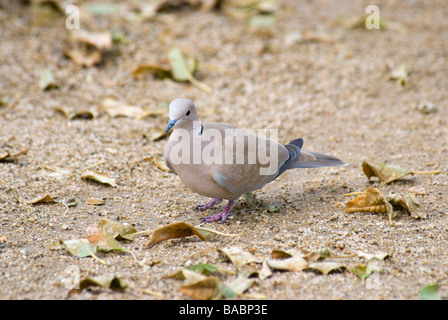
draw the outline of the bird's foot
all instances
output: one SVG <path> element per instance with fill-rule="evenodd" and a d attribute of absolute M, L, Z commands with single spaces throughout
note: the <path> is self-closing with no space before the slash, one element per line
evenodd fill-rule
<path fill-rule="evenodd" d="M 212 198 L 211 200 L 204 204 L 200 205 L 195 208 L 196 211 L 204 211 L 208 210 L 221 203 L 222 201 L 222 199 L 220 199 Z"/>
<path fill-rule="evenodd" d="M 208 216 L 201 219 L 201 222 L 207 222 L 207 223 L 219 221 L 224 222 L 227 218 L 229 216 L 233 214 L 233 210 L 232 212 L 231 210 L 235 203 L 235 201 L 229 200 L 229 202 L 222 212 L 218 214 Z"/>

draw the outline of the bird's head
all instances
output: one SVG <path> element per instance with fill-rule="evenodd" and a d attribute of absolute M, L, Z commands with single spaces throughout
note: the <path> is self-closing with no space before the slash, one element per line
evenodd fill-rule
<path fill-rule="evenodd" d="M 196 108 L 193 102 L 187 99 L 183 98 L 177 98 L 170 103 L 169 108 L 169 120 L 168 124 L 166 128 L 166 133 L 168 133 L 171 128 L 175 126 L 181 128 L 187 129 L 193 126 L 193 122 L 198 120 Z"/>

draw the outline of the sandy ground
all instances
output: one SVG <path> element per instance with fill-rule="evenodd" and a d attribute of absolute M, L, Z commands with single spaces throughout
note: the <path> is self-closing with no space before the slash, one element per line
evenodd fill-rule
<path fill-rule="evenodd" d="M 269 299 L 418 299 L 420 290 L 428 284 L 439 283 L 441 298 L 448 298 L 448 138 L 448 94 L 446 69 L 448 52 L 448 7 L 444 1 L 378 1 L 382 20 L 402 23 L 410 33 L 393 30 L 350 29 L 343 25 L 351 17 L 362 17 L 370 1 L 281 1 L 275 27 L 268 31 L 253 31 L 248 28 L 245 20 L 235 20 L 219 10 L 207 12 L 186 8 L 161 14 L 153 21 L 131 22 L 115 16 L 95 16 L 80 26 L 94 32 L 120 27 L 126 34 L 124 42 L 115 44 L 98 67 L 83 68 L 64 56 L 70 31 L 64 28 L 65 16 L 43 22 L 38 7 L 0 1 L 0 150 L 14 152 L 30 149 L 14 161 L 0 161 L 0 299 L 187 299 L 179 290 L 183 281 L 162 278 L 185 266 L 208 262 L 226 271 L 216 274 L 223 282 L 230 281 L 236 268 L 215 249 L 233 246 L 250 252 L 259 259 L 269 259 L 273 249 L 304 248 L 310 250 L 326 247 L 335 255 L 349 255 L 360 250 L 368 253 L 385 252 L 391 256 L 382 263 L 382 270 L 370 286 L 348 270 L 323 275 L 314 271 L 292 272 L 274 271 L 271 277 L 254 283 L 241 298 L 262 297 Z M 204 214 L 193 210 L 204 198 L 189 191 L 175 175 L 159 170 L 147 157 L 162 154 L 166 139 L 152 142 L 148 134 L 166 127 L 167 115 L 138 120 L 124 117 L 112 118 L 100 109 L 101 100 L 111 97 L 145 108 L 157 108 L 180 96 L 194 100 L 203 121 L 227 122 L 242 128 L 279 130 L 279 141 L 285 143 L 297 137 L 305 138 L 304 149 L 336 155 L 351 165 L 344 168 L 291 170 L 255 193 L 261 204 L 252 208 L 241 199 L 236 206 L 234 215 L 225 222 L 207 226 L 224 233 L 242 235 L 238 237 L 218 237 L 214 242 L 203 242 L 194 237 L 164 242 L 145 249 L 146 237 L 123 243 L 144 265 L 138 266 L 129 253 L 97 253 L 107 266 L 92 258 L 74 258 L 65 249 L 49 250 L 53 242 L 84 237 L 87 226 L 95 226 L 101 218 L 133 224 L 137 230 L 149 230 L 178 220 L 197 225 Z M 406 192 L 414 186 L 426 192 L 415 195 L 427 212 L 428 219 L 417 220 L 401 210 L 392 227 L 385 215 L 372 213 L 346 213 L 339 204 L 351 200 L 345 194 L 379 186 L 379 182 L 368 182 L 361 169 L 362 161 L 386 162 L 415 170 L 442 170 L 439 175 L 414 175 L 382 187 L 383 192 Z M 131 70 L 141 63 L 162 61 L 171 46 L 176 46 L 203 63 L 196 77 L 214 89 L 211 95 L 190 84 L 144 77 L 140 81 L 131 77 Z M 104 289 L 87 290 L 71 296 L 64 280 L 74 268 L 81 278 L 114 275 L 133 286 L 121 292 Z M 78 171 L 99 163 L 93 168 L 116 179 L 116 188 L 47 169 Z M 74 196 L 79 205 L 67 208 L 60 204 L 31 205 L 16 201 L 48 194 L 60 201 Z M 95 110 L 99 114 L 93 119 L 69 119 L 55 111 L 56 106 Z M 39 86 L 40 73 L 48 67 L 53 73 L 60 88 L 44 91 Z M 389 79 L 391 72 L 406 64 L 410 77 L 404 86 Z M 105 199 L 103 206 L 87 205 L 86 200 L 92 197 Z M 307 32 L 320 34 L 316 42 L 299 38 Z M 432 103 L 435 109 L 423 112 L 418 105 Z M 358 257 L 344 259 L 349 266 L 363 261 Z M 268 203 L 279 207 L 279 212 L 268 212 Z"/>

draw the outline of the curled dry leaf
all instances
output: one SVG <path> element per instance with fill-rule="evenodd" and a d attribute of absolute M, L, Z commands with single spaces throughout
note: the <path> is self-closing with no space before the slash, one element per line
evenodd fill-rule
<path fill-rule="evenodd" d="M 255 263 L 259 263 L 263 262 L 261 260 L 256 258 L 249 252 L 236 247 L 229 247 L 231 248 L 226 248 L 218 249 L 218 251 L 225 255 L 232 263 L 238 266 L 242 266 L 246 264 Z"/>
<path fill-rule="evenodd" d="M 246 277 L 242 276 L 239 276 L 227 285 L 225 286 L 229 289 L 237 296 L 243 294 L 246 290 L 250 288 L 255 281 L 254 279 L 250 279 Z"/>
<path fill-rule="evenodd" d="M 85 48 L 73 48 L 65 50 L 64 54 L 69 58 L 72 60 L 77 64 L 84 67 L 89 68 L 95 65 L 95 64 L 99 64 L 102 60 L 102 55 L 101 51 L 97 50 L 89 50 Z"/>
<path fill-rule="evenodd" d="M 56 107 L 55 110 L 61 113 L 67 118 L 70 120 L 75 119 L 92 119 L 96 117 L 96 112 L 92 110 L 77 110 L 71 107 L 64 106 L 62 107 Z"/>
<path fill-rule="evenodd" d="M 147 134 L 145 134 L 145 137 L 151 141 L 155 142 L 163 139 L 167 137 L 167 136 L 164 130 L 156 130 L 158 131 L 154 131 Z"/>
<path fill-rule="evenodd" d="M 308 263 L 301 255 L 297 255 L 289 258 L 276 260 L 268 260 L 268 265 L 273 269 L 279 270 L 294 271 L 301 271 L 308 267 Z"/>
<path fill-rule="evenodd" d="M 168 66 L 163 66 L 158 64 L 150 63 L 142 64 L 136 67 L 132 72 L 132 76 L 136 78 L 141 78 L 146 72 L 160 78 L 170 78 L 176 81 L 183 82 L 188 81 L 192 84 L 200 89 L 210 93 L 212 90 L 210 87 L 196 79 L 194 75 L 198 69 L 199 62 L 193 58 L 184 55 L 179 48 L 175 47 L 170 49 L 167 56 Z"/>
<path fill-rule="evenodd" d="M 98 227 L 88 227 L 86 230 L 86 238 L 89 242 L 91 244 L 96 246 L 98 251 L 105 251 L 107 252 L 113 250 L 123 251 L 124 249 L 120 244 L 115 238 L 113 234 L 109 234 Z"/>
<path fill-rule="evenodd" d="M 417 199 L 410 193 L 406 194 L 392 194 L 387 197 L 387 200 L 393 205 L 405 209 L 412 217 L 426 219 L 427 217 L 427 213 L 421 206 Z"/>
<path fill-rule="evenodd" d="M 215 299 L 220 296 L 220 291 L 221 283 L 219 279 L 215 277 L 206 277 L 206 278 L 193 283 L 186 284 L 180 287 L 179 289 L 181 293 L 191 298 L 201 300 L 206 300 Z"/>
<path fill-rule="evenodd" d="M 158 64 L 150 63 L 145 63 L 140 65 L 139 65 L 132 70 L 131 74 L 134 78 L 139 79 L 141 79 L 143 75 L 148 74 L 152 75 L 157 78 L 163 79 L 172 77 L 170 68 L 167 66 Z"/>
<path fill-rule="evenodd" d="M 263 280 L 271 276 L 272 274 L 272 272 L 269 266 L 267 261 L 263 261 L 261 270 L 259 272 L 259 276 L 260 280 Z"/>
<path fill-rule="evenodd" d="M 137 231 L 131 224 L 127 223 L 121 223 L 117 222 L 107 219 L 101 219 L 98 223 L 98 228 L 104 232 L 111 235 L 113 238 L 118 239 L 134 240 L 135 236 L 134 235 Z"/>
<path fill-rule="evenodd" d="M 70 254 L 77 257 L 82 257 L 80 258 L 91 256 L 96 252 L 97 248 L 97 246 L 93 244 L 90 244 L 88 240 L 86 239 L 75 239 L 71 240 L 62 240 L 62 244 L 66 247 Z"/>
<path fill-rule="evenodd" d="M 152 159 L 153 162 L 156 166 L 159 169 L 166 172 L 172 172 L 170 168 L 166 165 L 165 161 L 159 156 L 153 156 Z"/>
<path fill-rule="evenodd" d="M 396 80 L 401 86 L 405 86 L 406 85 L 409 83 L 409 71 L 408 73 L 407 68 L 405 65 L 401 65 L 399 69 L 393 71 L 390 76 L 390 80 Z"/>
<path fill-rule="evenodd" d="M 92 170 L 88 170 L 88 171 L 83 172 L 81 176 L 82 179 L 88 179 L 93 180 L 99 182 L 103 184 L 107 184 L 113 187 L 117 187 L 116 182 L 115 184 L 115 179 L 108 176 L 108 175 Z"/>
<path fill-rule="evenodd" d="M 381 191 L 375 188 L 369 188 L 360 195 L 346 204 L 345 210 L 347 213 L 360 212 L 388 213 L 391 215 L 393 211 L 391 206 L 384 196 Z"/>
<path fill-rule="evenodd" d="M 373 163 L 363 162 L 362 167 L 364 173 L 370 181 L 370 179 L 373 176 L 378 177 L 383 184 L 386 184 L 396 180 L 404 177 L 410 174 L 414 174 L 412 172 L 401 167 L 387 164 L 383 163 Z"/>
<path fill-rule="evenodd" d="M 109 49 L 112 47 L 112 36 L 110 32 L 90 32 L 86 30 L 80 29 L 78 30 L 74 30 L 70 33 L 71 35 L 71 39 L 73 42 L 84 43 L 94 47 L 100 50 Z"/>
<path fill-rule="evenodd" d="M 44 195 L 46 196 L 39 196 L 29 200 L 23 200 L 22 202 L 26 204 L 30 204 L 47 203 L 58 203 L 48 194 Z"/>
<path fill-rule="evenodd" d="M 124 290 L 127 286 L 119 277 L 113 276 L 98 276 L 100 277 L 89 278 L 85 278 L 79 282 L 79 287 L 70 291 L 70 294 L 78 293 L 87 288 L 94 286 L 98 286 L 107 289 L 111 289 L 115 291 L 120 291 Z"/>
<path fill-rule="evenodd" d="M 89 198 L 86 200 L 86 204 L 89 205 L 101 205 L 105 204 L 105 201 L 103 199 L 95 198 Z"/>
<path fill-rule="evenodd" d="M 132 118 L 137 119 L 142 119 L 149 116 L 157 116 L 166 113 L 165 109 L 146 110 L 136 106 L 132 105 L 110 98 L 105 98 L 101 103 L 100 107 L 110 116 L 114 118 L 119 116 Z"/>
<path fill-rule="evenodd" d="M 165 240 L 177 238 L 182 238 L 195 235 L 201 239 L 201 240 L 206 241 L 206 238 L 191 225 L 185 222 L 175 222 L 170 224 L 159 227 L 153 230 L 149 241 L 146 246 L 146 247 Z"/>
<path fill-rule="evenodd" d="M 27 153 L 29 150 L 29 148 L 28 148 L 21 151 L 14 153 L 9 152 L 11 151 L 4 150 L 0 150 L 0 161 L 13 161 L 17 160 L 17 156 L 18 157 L 21 155 L 27 154 Z"/>
<path fill-rule="evenodd" d="M 374 254 L 371 254 L 360 251 L 358 251 L 357 254 L 358 257 L 365 259 L 366 262 L 368 262 L 371 260 L 375 259 L 381 261 L 389 257 L 390 257 L 390 255 L 384 252 L 378 252 Z"/>
<path fill-rule="evenodd" d="M 39 86 L 42 90 L 46 91 L 45 90 L 55 89 L 58 88 L 58 85 L 53 74 L 50 69 L 46 69 L 40 73 Z"/>
<path fill-rule="evenodd" d="M 311 269 L 316 270 L 320 272 L 325 275 L 328 275 L 330 272 L 335 271 L 341 271 L 342 269 L 346 269 L 346 266 L 340 263 L 332 262 L 318 262 L 314 263 L 310 263 L 306 269 Z"/>

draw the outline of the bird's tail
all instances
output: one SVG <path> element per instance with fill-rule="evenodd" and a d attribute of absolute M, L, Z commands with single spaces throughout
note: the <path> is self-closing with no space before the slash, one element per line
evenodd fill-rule
<path fill-rule="evenodd" d="M 335 157 L 329 155 L 313 152 L 301 150 L 300 153 L 290 165 L 288 169 L 297 168 L 311 168 L 326 167 L 345 166 L 348 164 L 343 161 Z M 303 139 L 298 139 L 291 141 L 288 145 L 296 146 L 301 149 L 303 143 Z"/>

